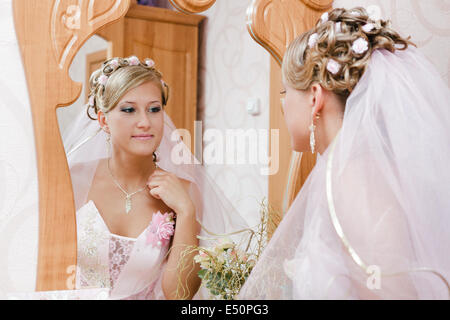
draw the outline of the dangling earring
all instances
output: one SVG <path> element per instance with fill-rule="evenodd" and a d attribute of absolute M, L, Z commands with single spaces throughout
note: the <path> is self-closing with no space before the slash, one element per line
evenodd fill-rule
<path fill-rule="evenodd" d="M 107 146 L 108 157 L 111 157 L 111 138 L 110 134 L 105 131 L 105 132 L 107 136 L 106 138 Z"/>
<path fill-rule="evenodd" d="M 310 132 L 310 145 L 312 154 L 314 154 L 315 150 L 315 143 L 316 145 L 315 136 L 315 129 L 316 127 L 314 123 L 313 113 L 312 112 L 311 119 L 311 124 L 309 128 Z M 315 118 L 318 119 L 320 119 L 320 113 L 317 113 Z"/>

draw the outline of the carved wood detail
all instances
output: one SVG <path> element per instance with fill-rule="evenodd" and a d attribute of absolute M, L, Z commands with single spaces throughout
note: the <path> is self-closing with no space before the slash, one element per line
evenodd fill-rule
<path fill-rule="evenodd" d="M 210 8 L 216 1 L 217 0 L 169 0 L 172 6 L 173 6 L 178 10 L 181 12 L 188 14 L 193 13 L 199 13 L 204 11 Z"/>
<path fill-rule="evenodd" d="M 280 129 L 280 169 L 278 173 L 269 177 L 269 203 L 282 215 L 286 212 L 292 202 L 314 166 L 316 157 L 309 152 L 305 152 L 301 156 L 291 150 L 289 136 L 280 111 L 280 100 L 279 94 L 281 87 L 281 75 L 280 66 L 287 46 L 299 35 L 314 26 L 323 12 L 331 8 L 332 0 L 254 0 L 247 10 L 247 28 L 252 38 L 269 52 L 276 63 L 271 63 L 270 129 Z"/>
<path fill-rule="evenodd" d="M 27 81 L 32 113 L 36 146 L 39 187 L 39 241 L 36 291 L 73 289 L 73 273 L 76 262 L 76 226 L 74 202 L 70 175 L 57 121 L 56 108 L 72 104 L 80 96 L 82 84 L 71 81 L 68 71 L 74 57 L 85 41 L 101 27 L 115 21 L 125 15 L 131 0 L 41 0 L 37 1 L 13 0 L 14 21 Z"/>

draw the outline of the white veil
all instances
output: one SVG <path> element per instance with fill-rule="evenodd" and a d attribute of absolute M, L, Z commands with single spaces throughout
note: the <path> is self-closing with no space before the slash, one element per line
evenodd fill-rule
<path fill-rule="evenodd" d="M 176 129 L 169 116 L 164 111 L 164 130 L 161 142 L 156 151 L 157 155 L 157 164 L 163 170 L 174 173 L 180 178 L 187 180 L 191 182 L 189 193 L 195 205 L 197 220 L 202 225 L 200 246 L 210 246 L 211 242 L 207 239 L 218 235 L 234 233 L 248 228 L 247 224 L 224 194 L 208 175 L 205 168 L 197 161 L 178 135 Z M 108 157 L 108 147 L 106 135 L 97 122 L 92 120 L 84 113 L 80 113 L 64 138 L 64 145 L 66 150 L 69 167 L 71 174 L 76 209 L 77 211 L 86 203 L 89 190 L 99 161 Z M 242 232 L 230 236 L 238 245 L 244 244 L 250 233 Z M 173 163 L 171 155 L 175 152 L 182 156 L 173 158 L 188 160 L 187 163 Z M 134 293 L 130 291 L 130 296 L 139 292 L 137 285 Z M 163 295 L 159 291 L 155 296 L 159 298 Z M 197 294 L 197 298 L 203 298 Z"/>
<path fill-rule="evenodd" d="M 347 101 L 341 130 L 327 150 L 318 157 L 316 165 L 279 226 L 266 249 L 240 293 L 240 299 L 446 299 L 450 296 L 450 166 L 450 92 L 431 63 L 417 49 L 411 48 L 393 53 L 385 50 L 374 50 L 367 69 Z"/>
<path fill-rule="evenodd" d="M 193 199 L 197 212 L 197 218 L 204 228 L 202 234 L 206 234 L 204 229 L 216 234 L 224 234 L 248 228 L 247 223 L 208 175 L 206 170 L 194 156 L 182 141 L 170 117 L 164 111 L 164 132 L 160 145 L 156 151 L 158 160 L 158 167 L 166 171 L 174 173 L 180 178 L 190 181 L 191 185 L 190 195 Z M 64 141 L 70 171 L 75 167 L 78 172 L 72 176 L 76 211 L 85 204 L 98 161 L 108 157 L 107 136 L 100 128 L 99 123 L 88 118 L 86 114 L 80 114 L 72 126 Z M 184 159 L 186 163 L 173 163 L 171 154 L 178 151 L 177 159 Z"/>

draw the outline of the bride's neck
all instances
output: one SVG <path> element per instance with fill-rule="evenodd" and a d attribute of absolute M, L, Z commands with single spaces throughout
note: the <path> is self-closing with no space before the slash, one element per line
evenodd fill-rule
<path fill-rule="evenodd" d="M 334 139 L 340 130 L 343 124 L 344 106 L 337 98 L 333 96 L 328 102 L 326 110 L 318 120 L 316 124 L 316 143 L 317 152 L 322 155 Z"/>
<path fill-rule="evenodd" d="M 117 153 L 113 153 L 112 157 L 106 161 L 110 163 L 108 168 L 116 181 L 124 188 L 130 192 L 137 188 L 142 188 L 146 183 L 149 177 L 154 171 L 156 167 L 151 157 L 135 157 L 127 155 L 122 155 Z"/>

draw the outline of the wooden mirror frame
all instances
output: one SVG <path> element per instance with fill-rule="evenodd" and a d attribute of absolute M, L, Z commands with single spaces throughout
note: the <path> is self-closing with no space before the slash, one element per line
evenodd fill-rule
<path fill-rule="evenodd" d="M 306 180 L 316 161 L 316 156 L 307 151 L 302 154 L 293 151 L 290 145 L 290 139 L 280 107 L 281 64 L 286 48 L 297 36 L 313 27 L 323 12 L 328 11 L 332 5 L 332 0 L 254 0 L 247 11 L 247 29 L 253 39 L 270 53 L 273 59 L 271 60 L 270 91 L 270 129 L 279 129 L 279 172 L 269 177 L 269 202 L 280 216 L 273 219 L 278 222 L 286 212 Z M 275 230 L 269 230 L 270 234 Z M 269 150 L 273 149 L 269 145 Z"/>
<path fill-rule="evenodd" d="M 67 283 L 68 275 L 76 264 L 77 249 L 75 209 L 71 179 L 57 120 L 56 108 L 70 105 L 76 101 L 81 94 L 82 84 L 74 82 L 70 77 L 68 71 L 74 57 L 85 42 L 101 28 L 118 20 L 126 14 L 133 0 L 41 0 L 37 1 L 13 0 L 13 12 L 16 32 L 26 77 L 33 121 L 37 158 L 37 166 L 39 186 L 39 236 L 36 291 L 45 291 L 73 289 Z M 279 66 L 287 44 L 296 36 L 312 26 L 323 11 L 327 10 L 331 5 L 332 0 L 254 0 L 248 11 L 248 28 L 250 35 L 274 57 Z M 185 13 L 199 13 L 211 7 L 216 0 L 169 0 L 174 7 Z M 288 184 L 288 190 L 294 190 L 298 183 L 297 174 L 292 174 Z M 291 168 L 302 168 L 298 160 L 291 163 Z M 271 103 L 271 118 L 275 109 L 279 111 L 275 103 Z M 282 148 L 289 149 L 285 144 Z"/>

